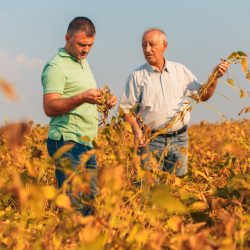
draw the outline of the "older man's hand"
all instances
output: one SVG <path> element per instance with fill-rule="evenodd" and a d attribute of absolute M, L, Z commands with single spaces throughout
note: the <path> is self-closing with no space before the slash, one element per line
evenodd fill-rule
<path fill-rule="evenodd" d="M 214 72 L 218 71 L 217 72 L 217 73 L 216 77 L 219 78 L 223 76 L 227 71 L 229 67 L 230 64 L 226 61 L 224 60 L 222 60 L 220 64 L 219 64 L 215 67 Z"/>

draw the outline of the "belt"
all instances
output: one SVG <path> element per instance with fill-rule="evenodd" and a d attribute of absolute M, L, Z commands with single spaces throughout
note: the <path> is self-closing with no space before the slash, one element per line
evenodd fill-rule
<path fill-rule="evenodd" d="M 178 130 L 173 132 L 163 133 L 165 134 L 161 134 L 158 136 L 163 136 L 168 138 L 170 137 L 174 137 L 179 135 L 187 131 L 188 130 L 188 126 L 186 124 L 185 126 Z M 158 132 L 157 130 L 153 130 L 152 133 Z"/>

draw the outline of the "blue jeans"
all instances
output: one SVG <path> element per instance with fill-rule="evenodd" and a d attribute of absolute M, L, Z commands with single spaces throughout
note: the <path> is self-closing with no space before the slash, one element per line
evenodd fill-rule
<path fill-rule="evenodd" d="M 168 138 L 164 135 L 160 135 L 148 144 L 145 148 L 141 148 L 139 153 L 142 155 L 148 152 L 155 152 L 157 160 L 159 161 L 159 169 L 172 173 L 174 169 L 176 176 L 182 176 L 187 173 L 188 153 L 188 132 L 186 131 L 179 135 Z M 146 157 L 142 162 L 143 167 L 150 169 L 150 163 L 148 158 Z"/>
<path fill-rule="evenodd" d="M 62 136 L 60 140 L 55 140 L 48 138 L 47 143 L 47 148 L 49 155 L 53 158 L 54 154 L 56 153 L 58 149 L 65 145 L 74 143 L 74 145 L 72 148 L 63 154 L 58 158 L 53 160 L 55 161 L 54 162 L 56 167 L 56 178 L 58 183 L 58 187 L 60 188 L 67 177 L 64 172 L 63 169 L 63 165 L 62 163 L 64 159 L 68 160 L 69 161 L 72 168 L 73 169 L 74 169 L 81 164 L 80 156 L 86 152 L 92 149 L 91 147 L 80 144 L 73 141 L 64 141 Z M 92 176 L 90 184 L 90 195 L 94 196 L 96 193 L 97 188 L 96 181 L 96 156 L 92 154 L 84 167 L 86 167 L 86 171 L 91 173 Z"/>

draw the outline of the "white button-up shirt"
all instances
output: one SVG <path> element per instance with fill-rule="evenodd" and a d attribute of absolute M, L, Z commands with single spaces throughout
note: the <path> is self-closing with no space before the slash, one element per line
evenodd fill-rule
<path fill-rule="evenodd" d="M 120 106 L 126 114 L 137 105 L 139 105 L 135 112 L 143 120 L 144 124 L 155 130 L 162 128 L 180 111 L 184 109 L 187 104 L 187 97 L 198 92 L 197 91 L 201 85 L 191 71 L 189 70 L 182 64 L 165 60 L 165 66 L 161 73 L 157 71 L 151 65 L 147 63 L 138 68 L 129 75 L 125 88 L 120 101 Z M 187 125 L 190 119 L 190 112 L 186 112 L 183 120 L 176 123 L 174 125 L 170 131 L 175 131 L 181 128 L 185 125 Z"/>

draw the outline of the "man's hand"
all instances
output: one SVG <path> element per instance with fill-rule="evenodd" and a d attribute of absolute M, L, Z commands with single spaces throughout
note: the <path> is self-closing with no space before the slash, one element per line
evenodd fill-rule
<path fill-rule="evenodd" d="M 137 141 L 137 139 L 139 143 L 139 147 L 144 147 L 149 143 L 149 139 L 148 141 L 145 136 L 142 132 L 141 129 L 137 129 L 139 130 L 133 131 L 135 137 L 135 141 Z"/>
<path fill-rule="evenodd" d="M 217 78 L 217 79 L 221 77 L 225 74 L 228 69 L 230 64 L 226 61 L 224 60 L 222 60 L 220 64 L 217 65 L 213 71 L 214 72 L 218 71 L 216 76 Z"/>
<path fill-rule="evenodd" d="M 97 101 L 98 99 L 101 95 L 101 91 L 98 89 L 90 89 L 86 90 L 86 91 L 82 93 L 83 102 L 86 102 L 92 104 L 97 104 Z"/>

